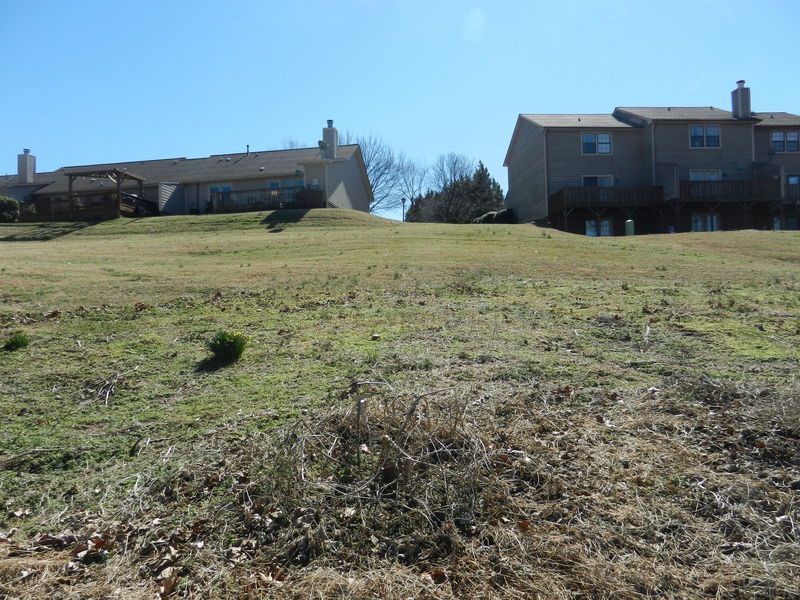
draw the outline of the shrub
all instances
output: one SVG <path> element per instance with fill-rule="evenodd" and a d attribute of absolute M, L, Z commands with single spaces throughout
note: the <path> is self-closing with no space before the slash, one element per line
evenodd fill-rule
<path fill-rule="evenodd" d="M 247 343 L 247 337 L 241 333 L 222 331 L 218 331 L 207 343 L 208 348 L 214 355 L 215 359 L 223 361 L 232 361 L 238 359 L 243 353 Z"/>
<path fill-rule="evenodd" d="M 15 199 L 8 197 L 0 196 L 0 222 L 15 222 L 19 220 L 20 211 L 19 202 Z"/>
<path fill-rule="evenodd" d="M 20 204 L 20 217 L 25 218 L 31 220 L 35 218 L 36 214 L 36 205 L 32 203 L 29 202 Z"/>
<path fill-rule="evenodd" d="M 8 351 L 12 351 L 29 346 L 29 339 L 27 335 L 23 332 L 16 332 L 9 337 L 5 342 L 3 346 L 3 350 Z"/>

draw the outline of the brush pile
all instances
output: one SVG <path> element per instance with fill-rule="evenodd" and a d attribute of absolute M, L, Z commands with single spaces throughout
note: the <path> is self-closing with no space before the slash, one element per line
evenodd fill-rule
<path fill-rule="evenodd" d="M 156 467 L 127 481 L 124 499 L 103 514 L 83 514 L 75 507 L 58 517 L 71 533 L 20 539 L 0 532 L 0 595 L 9 598 L 345 598 L 349 599 L 562 598 L 797 598 L 800 594 L 800 397 L 795 389 L 755 388 L 705 378 L 668 381 L 635 394 L 594 396 L 572 387 L 518 389 L 499 383 L 413 394 L 398 393 L 372 383 L 351 385 L 342 405 L 308 415 L 277 432 L 222 430 L 184 450 L 174 449 L 153 458 Z"/>

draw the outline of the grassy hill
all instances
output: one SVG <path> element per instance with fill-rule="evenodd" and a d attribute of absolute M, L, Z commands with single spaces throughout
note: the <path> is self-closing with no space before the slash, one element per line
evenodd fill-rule
<path fill-rule="evenodd" d="M 454 226 L 398 223 L 343 210 L 116 220 L 100 224 L 0 224 L 0 343 L 19 330 L 30 338 L 29 347 L 0 354 L 0 594 L 13 598 L 580 598 L 796 598 L 800 593 L 797 491 L 800 487 L 800 425 L 797 374 L 800 332 L 800 233 L 752 231 L 594 239 L 523 225 Z M 240 331 L 250 338 L 241 360 L 223 365 L 211 361 L 205 343 L 218 330 Z"/>

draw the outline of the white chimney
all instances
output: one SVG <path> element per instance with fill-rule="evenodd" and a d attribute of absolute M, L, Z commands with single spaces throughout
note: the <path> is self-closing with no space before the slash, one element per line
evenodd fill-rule
<path fill-rule="evenodd" d="M 18 163 L 17 184 L 30 184 L 34 183 L 36 170 L 36 157 L 30 154 L 30 150 L 26 148 L 27 149 L 23 149 L 23 154 L 18 154 Z"/>
<path fill-rule="evenodd" d="M 337 159 L 338 139 L 338 131 L 333 125 L 333 120 L 327 120 L 327 128 L 323 128 L 323 143 L 324 141 L 326 146 L 322 151 L 323 158 L 330 159 Z"/>
<path fill-rule="evenodd" d="M 735 119 L 751 119 L 750 89 L 745 86 L 745 81 L 740 79 L 737 83 L 737 88 L 731 92 L 732 104 L 732 112 Z"/>

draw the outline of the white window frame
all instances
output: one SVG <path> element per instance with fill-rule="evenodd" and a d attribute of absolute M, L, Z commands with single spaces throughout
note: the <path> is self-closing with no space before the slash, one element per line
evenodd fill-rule
<path fill-rule="evenodd" d="M 613 155 L 613 139 L 612 132 L 600 131 L 584 131 L 580 133 L 580 139 L 581 154 L 587 156 L 608 156 Z M 595 152 L 584 152 L 584 135 L 590 135 L 594 136 L 594 142 Z M 598 135 L 608 135 L 608 152 L 601 152 L 599 149 L 601 142 L 598 141 Z M 606 141 L 601 143 L 606 144 Z"/>
<path fill-rule="evenodd" d="M 688 129 L 689 137 L 689 148 L 697 150 L 700 149 L 720 149 L 722 145 L 721 125 L 707 125 L 691 124 Z M 693 128 L 703 128 L 703 145 L 699 146 L 692 145 L 692 138 L 695 137 L 692 132 Z M 718 145 L 714 146 L 709 146 L 707 140 L 709 136 L 707 132 L 708 128 L 712 128 L 712 127 L 717 129 L 717 135 L 712 137 L 718 137 Z"/>

